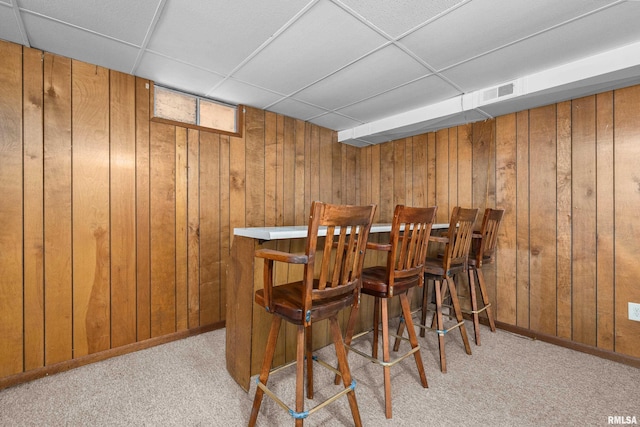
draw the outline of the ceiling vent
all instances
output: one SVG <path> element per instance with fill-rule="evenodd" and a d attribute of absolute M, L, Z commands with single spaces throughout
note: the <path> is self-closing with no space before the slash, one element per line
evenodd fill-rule
<path fill-rule="evenodd" d="M 507 83 L 487 89 L 483 89 L 475 92 L 475 101 L 476 106 L 480 106 L 500 101 L 520 95 L 520 88 L 517 80 L 512 82 Z"/>

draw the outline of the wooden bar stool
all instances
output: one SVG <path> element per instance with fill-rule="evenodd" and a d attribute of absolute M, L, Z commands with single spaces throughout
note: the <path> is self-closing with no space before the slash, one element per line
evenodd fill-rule
<path fill-rule="evenodd" d="M 478 210 L 455 207 L 452 212 L 449 226 L 446 237 L 431 236 L 430 240 L 441 243 L 445 245 L 444 253 L 436 258 L 428 257 L 425 264 L 425 280 L 434 282 L 434 288 L 436 309 L 431 328 L 426 326 L 426 320 L 429 298 L 428 286 L 424 287 L 421 320 L 419 326 L 423 329 L 420 336 L 424 336 L 425 329 L 430 329 L 434 326 L 438 336 L 440 356 L 441 371 L 446 373 L 445 335 L 453 329 L 459 328 L 466 353 L 470 355 L 471 351 L 460 305 L 457 294 L 454 276 L 460 273 L 466 273 L 468 266 L 468 259 L 472 238 L 474 224 L 477 217 Z M 443 301 L 448 292 L 457 323 L 448 328 L 444 327 L 443 310 Z M 399 330 L 403 327 L 401 323 Z"/>
<path fill-rule="evenodd" d="M 392 419 L 391 385 L 390 368 L 413 354 L 423 388 L 428 386 L 415 330 L 412 322 L 410 300 L 407 291 L 418 286 L 423 286 L 424 276 L 424 266 L 430 234 L 437 207 L 423 208 L 407 207 L 399 205 L 395 208 L 389 244 L 368 243 L 367 248 L 387 252 L 386 266 L 367 267 L 363 271 L 361 292 L 374 297 L 373 343 L 371 356 L 355 348 L 351 345 L 352 339 L 367 335 L 371 330 L 353 336 L 354 328 L 359 308 L 354 307 L 351 312 L 345 336 L 345 342 L 349 350 L 370 360 L 383 367 L 385 396 L 385 416 Z M 408 340 L 411 347 L 407 352 L 391 360 L 389 348 L 389 315 L 388 311 L 389 299 L 399 296 L 403 317 L 407 323 L 408 339 L 397 335 L 396 339 Z M 382 359 L 378 359 L 378 326 L 382 315 Z"/>
<path fill-rule="evenodd" d="M 490 264 L 494 262 L 497 243 L 498 231 L 505 210 L 487 208 L 484 213 L 481 229 L 479 234 L 474 233 L 474 239 L 471 252 L 469 256 L 469 270 L 468 268 L 471 308 L 470 315 L 471 313 L 473 318 L 474 332 L 476 345 L 480 345 L 479 313 L 486 311 L 491 331 L 496 332 L 494 318 L 489 300 L 482 268 L 483 264 Z M 483 307 L 478 309 L 476 289 L 476 279 L 483 303 Z"/>
<path fill-rule="evenodd" d="M 306 417 L 342 396 L 347 396 L 355 425 L 360 426 L 361 420 L 354 389 L 356 384 L 352 379 L 337 315 L 344 308 L 358 306 L 360 297 L 360 283 L 368 236 L 376 206 L 354 206 L 334 205 L 314 202 L 311 208 L 305 254 L 293 254 L 267 249 L 256 250 L 255 257 L 264 258 L 264 288 L 255 292 L 255 301 L 273 315 L 264 357 L 248 426 L 255 426 L 264 393 L 294 417 L 296 426 L 302 426 Z M 304 378 L 305 356 L 311 361 L 311 339 L 305 339 L 306 332 L 311 330 L 312 323 L 328 318 L 335 347 L 339 370 L 337 371 L 324 362 L 320 364 L 341 375 L 345 388 L 310 410 L 304 411 Z M 297 326 L 296 362 L 296 395 L 295 410 L 289 407 L 267 387 L 280 326 L 283 319 Z M 304 265 L 303 277 L 300 281 L 274 286 L 274 261 Z M 312 371 L 307 369 L 308 384 L 312 384 Z M 317 268 L 319 272 L 316 279 L 313 270 Z M 325 230 L 326 238 L 318 238 Z M 312 387 L 307 391 L 312 395 Z"/>

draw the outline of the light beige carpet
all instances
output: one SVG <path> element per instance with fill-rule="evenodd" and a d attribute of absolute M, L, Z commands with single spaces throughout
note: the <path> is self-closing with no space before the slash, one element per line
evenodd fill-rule
<path fill-rule="evenodd" d="M 640 423 L 640 370 L 635 368 L 502 331 L 493 334 L 483 326 L 481 347 L 472 344 L 473 356 L 465 355 L 458 332 L 447 335 L 448 374 L 439 373 L 437 338 L 434 333 L 421 340 L 429 389 L 420 386 L 412 357 L 392 368 L 393 420 L 385 419 L 382 369 L 351 352 L 349 359 L 357 385 L 356 392 L 364 426 L 607 426 L 610 416 L 635 417 Z M 0 391 L 0 426 L 246 426 L 252 404 L 255 382 L 248 395 L 231 379 L 225 368 L 225 330 L 212 332 L 104 361 Z M 310 426 L 334 426 L 353 425 L 346 397 L 308 417 L 304 424 Z M 260 426 L 294 425 L 291 417 L 266 396 L 258 420 Z M 320 398 L 336 391 L 330 372 L 318 367 L 316 371 L 316 396 Z M 293 370 L 273 376 L 274 388 L 288 394 L 287 403 L 293 404 Z M 332 346 L 321 350 L 320 355 L 328 361 L 335 361 Z"/>

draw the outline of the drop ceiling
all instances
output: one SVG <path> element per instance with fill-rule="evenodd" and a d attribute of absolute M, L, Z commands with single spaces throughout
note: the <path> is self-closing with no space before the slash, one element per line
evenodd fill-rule
<path fill-rule="evenodd" d="M 378 143 L 603 91 L 640 83 L 640 1 L 634 0 L 253 0 L 109 0 L 0 0 L 0 38 L 24 45 L 153 80 L 158 84 L 234 104 L 243 104 L 297 118 L 338 131 L 339 141 L 360 146 Z M 505 96 L 487 100 L 498 86 L 508 89 Z"/>

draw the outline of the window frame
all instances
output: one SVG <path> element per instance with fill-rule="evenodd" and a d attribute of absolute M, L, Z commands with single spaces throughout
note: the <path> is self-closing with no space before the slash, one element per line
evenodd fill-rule
<path fill-rule="evenodd" d="M 245 109 L 244 105 L 239 104 L 236 106 L 236 132 L 230 132 L 225 130 L 188 123 L 155 116 L 155 83 L 150 82 L 151 89 L 150 100 L 150 121 L 160 123 L 168 124 L 186 128 L 210 132 L 237 137 L 242 137 L 242 133 L 244 121 L 244 117 Z M 232 105 L 212 99 L 196 95 L 160 85 L 158 86 L 169 91 L 188 96 L 192 96 L 198 100 L 202 99 L 208 102 L 218 103 L 224 105 Z M 197 116 L 199 113 L 199 103 L 197 103 L 196 114 Z"/>

